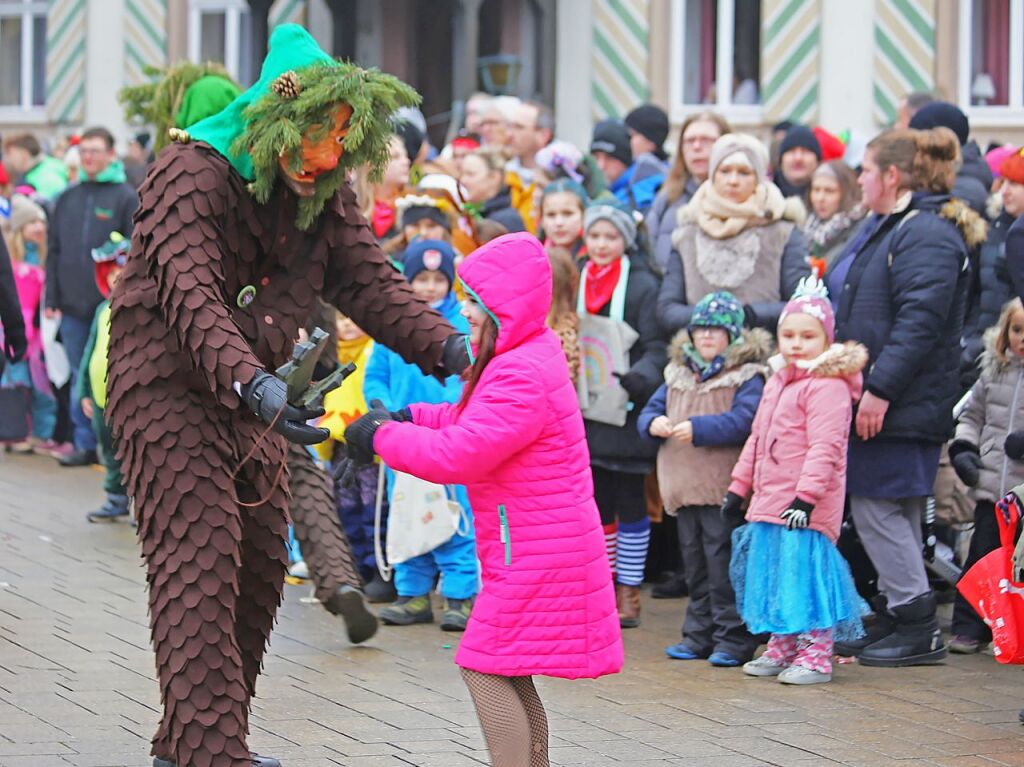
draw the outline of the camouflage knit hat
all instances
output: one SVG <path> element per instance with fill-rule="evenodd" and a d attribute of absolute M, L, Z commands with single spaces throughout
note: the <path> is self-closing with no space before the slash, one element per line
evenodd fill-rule
<path fill-rule="evenodd" d="M 688 327 L 688 331 L 692 333 L 693 329 L 700 327 L 715 327 L 724 329 L 728 333 L 730 342 L 735 342 L 741 335 L 745 319 L 744 309 L 735 296 L 725 291 L 718 291 L 705 296 L 694 307 Z"/>

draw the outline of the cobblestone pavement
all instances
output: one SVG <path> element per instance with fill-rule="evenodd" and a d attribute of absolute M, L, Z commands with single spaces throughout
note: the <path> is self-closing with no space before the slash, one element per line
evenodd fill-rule
<path fill-rule="evenodd" d="M 540 680 L 539 687 L 551 718 L 551 760 L 556 765 L 731 767 L 848 765 L 852 767 L 972 767 L 1024 764 L 1024 730 L 1016 719 L 1024 700 L 1022 670 L 998 666 L 991 656 L 958 657 L 939 667 L 893 670 L 840 666 L 831 685 L 794 689 L 706 665 L 666 660 L 661 650 L 677 636 L 683 601 L 644 601 L 644 628 L 626 632 L 627 668 L 622 675 L 597 681 Z M 0 764 L 4 767 L 142 767 L 149 764 L 148 741 L 156 725 L 159 699 L 148 641 L 143 575 L 132 530 L 127 524 L 89 525 L 83 512 L 101 503 L 100 474 L 90 469 L 61 469 L 46 457 L 0 457 Z M 431 626 L 384 629 L 368 646 L 350 647 L 338 621 L 307 600 L 309 587 L 289 585 L 255 702 L 250 745 L 259 752 L 279 756 L 287 767 L 346 765 L 350 767 L 458 767 L 487 764 L 487 756 L 468 696 L 451 661 L 458 638 Z"/>

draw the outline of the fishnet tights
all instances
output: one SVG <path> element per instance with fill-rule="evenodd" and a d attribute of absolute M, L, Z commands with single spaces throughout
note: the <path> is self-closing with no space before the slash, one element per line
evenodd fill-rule
<path fill-rule="evenodd" d="M 548 750 L 548 726 L 546 713 L 531 676 L 509 677 L 486 674 L 462 668 L 460 670 L 474 702 L 491 758 L 492 767 L 549 767 Z"/>

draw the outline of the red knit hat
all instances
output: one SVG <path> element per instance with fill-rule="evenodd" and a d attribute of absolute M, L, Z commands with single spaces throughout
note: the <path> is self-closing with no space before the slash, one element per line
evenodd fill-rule
<path fill-rule="evenodd" d="M 1000 166 L 999 172 L 1002 177 L 1015 183 L 1024 184 L 1024 149 L 1021 149 L 1005 159 Z"/>
<path fill-rule="evenodd" d="M 846 146 L 836 135 L 830 133 L 820 126 L 816 126 L 812 130 L 818 140 L 822 151 L 821 162 L 826 162 L 837 159 L 841 159 L 845 156 Z"/>

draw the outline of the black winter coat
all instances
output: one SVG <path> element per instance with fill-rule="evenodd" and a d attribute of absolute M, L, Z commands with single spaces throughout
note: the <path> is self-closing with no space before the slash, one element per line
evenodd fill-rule
<path fill-rule="evenodd" d="M 510 233 L 527 231 L 519 211 L 512 207 L 511 194 L 508 188 L 504 188 L 499 194 L 484 202 L 480 211 L 482 217 L 502 224 Z"/>
<path fill-rule="evenodd" d="M 632 408 L 628 414 L 626 424 L 621 427 L 584 420 L 592 464 L 607 470 L 646 474 L 652 470 L 659 446 L 641 438 L 636 425 L 642 408 L 664 380 L 664 369 L 667 363 L 667 345 L 662 339 L 656 316 L 656 303 L 659 287 L 659 280 L 642 258 L 633 258 L 627 284 L 623 320 L 639 333 L 639 338 L 630 350 L 630 375 L 635 373 L 643 388 L 631 401 Z M 610 303 L 599 314 L 608 316 Z"/>
<path fill-rule="evenodd" d="M 25 339 L 25 328 L 24 319 L 14 278 L 12 264 L 4 238 L 0 236 L 0 328 L 5 338 L 19 339 L 23 343 Z M 4 367 L 4 348 L 0 346 L 0 372 Z"/>
<path fill-rule="evenodd" d="M 1008 229 L 1005 245 L 1006 264 L 1010 279 L 1015 295 L 1024 300 L 1024 216 L 1020 216 Z"/>
<path fill-rule="evenodd" d="M 993 178 L 991 171 L 975 142 L 972 141 L 962 147 L 962 165 L 957 174 L 951 194 L 955 197 L 964 201 L 976 212 L 983 216 L 986 216 L 986 207 Z"/>
<path fill-rule="evenodd" d="M 961 383 L 963 388 L 968 388 L 979 378 L 978 362 L 984 346 L 982 338 L 986 329 L 996 324 L 1004 305 L 1015 295 L 1007 267 L 1006 252 L 1007 234 L 1015 219 L 1004 211 L 989 226 L 988 238 L 979 250 L 977 275 L 974 277 L 962 341 L 963 351 L 961 359 Z"/>
<path fill-rule="evenodd" d="M 878 439 L 908 440 L 939 444 L 953 436 L 953 407 L 960 394 L 959 375 L 960 342 L 966 303 L 969 245 L 956 225 L 939 214 L 950 201 L 949 195 L 915 194 L 907 208 L 885 217 L 855 256 L 844 283 L 837 314 L 837 341 L 855 340 L 867 346 L 871 358 L 865 376 L 865 389 L 890 403 Z M 982 223 L 975 212 L 962 212 L 973 223 Z"/>
<path fill-rule="evenodd" d="M 92 249 L 103 245 L 115 230 L 130 239 L 133 227 L 133 215 L 138 205 L 138 192 L 126 183 L 86 181 L 69 188 L 58 198 L 50 221 L 46 269 L 46 306 L 86 321 L 91 321 L 99 304 L 103 299 L 96 285 L 95 266 L 91 253 Z"/>

